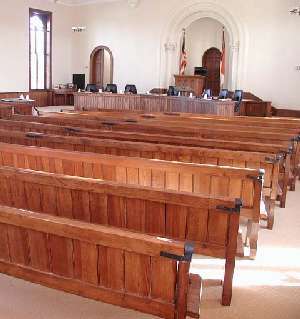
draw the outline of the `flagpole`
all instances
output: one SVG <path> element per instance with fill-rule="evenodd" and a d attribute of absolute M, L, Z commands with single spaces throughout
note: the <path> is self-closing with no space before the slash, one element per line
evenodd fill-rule
<path fill-rule="evenodd" d="M 187 61 L 186 46 L 186 29 L 182 29 L 183 37 L 181 49 L 180 59 L 179 72 L 180 75 L 184 75 L 185 74 L 185 70 L 187 65 Z"/>
<path fill-rule="evenodd" d="M 222 49 L 220 65 L 220 86 L 222 90 L 224 88 L 225 78 L 225 72 L 226 54 L 225 36 L 225 28 L 223 25 L 222 32 Z"/>

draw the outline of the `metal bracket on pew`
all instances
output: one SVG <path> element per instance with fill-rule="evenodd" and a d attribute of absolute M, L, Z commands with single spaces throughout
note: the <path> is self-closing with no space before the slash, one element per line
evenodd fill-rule
<path fill-rule="evenodd" d="M 156 116 L 152 114 L 144 114 L 140 116 L 143 118 L 148 119 L 156 118 Z"/>
<path fill-rule="evenodd" d="M 235 206 L 234 208 L 230 207 L 223 206 L 221 205 L 216 207 L 217 210 L 222 210 L 230 214 L 233 213 L 240 214 L 240 211 L 242 207 L 242 203 L 241 199 L 236 199 L 235 202 Z"/>
<path fill-rule="evenodd" d="M 129 123 L 138 123 L 138 121 L 134 119 L 125 119 L 124 122 Z"/>
<path fill-rule="evenodd" d="M 248 175 L 247 178 L 255 180 L 258 180 L 262 182 L 265 174 L 265 171 L 262 169 L 260 169 L 259 172 L 259 176 L 256 176 Z"/>
<path fill-rule="evenodd" d="M 70 127 L 65 127 L 65 129 L 64 127 L 65 131 L 73 133 L 78 133 L 82 131 L 78 128 Z"/>
<path fill-rule="evenodd" d="M 104 121 L 100 123 L 103 125 L 112 126 L 119 124 L 115 122 L 105 121 Z"/>
<path fill-rule="evenodd" d="M 288 152 L 286 153 L 291 154 L 293 153 L 294 148 L 292 145 L 290 147 L 289 145 Z"/>
<path fill-rule="evenodd" d="M 299 142 L 300 140 L 300 135 L 297 136 L 292 138 L 292 141 L 295 142 Z"/>
<path fill-rule="evenodd" d="M 179 113 L 171 112 L 165 112 L 162 114 L 170 116 L 180 116 L 180 114 Z"/>
<path fill-rule="evenodd" d="M 285 154 L 283 153 L 278 153 L 280 154 L 276 154 L 276 156 L 274 158 L 266 157 L 265 160 L 266 161 L 270 163 L 274 164 L 280 161 L 285 158 Z"/>
<path fill-rule="evenodd" d="M 188 242 L 185 244 L 184 251 L 184 256 L 180 256 L 166 252 L 160 252 L 160 256 L 163 257 L 171 259 L 178 261 L 185 261 L 189 262 L 192 260 L 192 256 L 194 252 L 194 245 L 192 242 Z"/>
<path fill-rule="evenodd" d="M 43 133 L 33 132 L 28 132 L 27 134 L 26 132 L 26 137 L 31 138 L 36 138 L 34 139 L 43 138 L 44 134 Z"/>

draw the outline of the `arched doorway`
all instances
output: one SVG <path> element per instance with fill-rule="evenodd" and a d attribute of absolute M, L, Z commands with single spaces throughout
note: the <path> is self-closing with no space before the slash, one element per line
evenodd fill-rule
<path fill-rule="evenodd" d="M 182 38 L 182 29 L 186 29 L 195 21 L 204 18 L 211 18 L 216 20 L 224 26 L 228 33 L 228 38 L 229 44 L 227 49 L 227 53 L 229 64 L 227 69 L 228 73 L 227 85 L 228 89 L 233 90 L 239 87 L 243 87 L 244 78 L 247 73 L 247 64 L 245 63 L 247 55 L 247 50 L 249 42 L 249 37 L 245 26 L 241 20 L 231 14 L 223 4 L 210 0 L 204 2 L 200 2 L 196 0 L 186 0 L 179 5 L 177 9 L 166 24 L 162 33 L 161 39 L 160 60 L 159 66 L 160 70 L 158 79 L 160 87 L 166 87 L 174 82 L 174 74 L 178 74 L 178 62 L 180 58 L 180 45 Z"/>
<path fill-rule="evenodd" d="M 108 84 L 113 82 L 113 56 L 111 51 L 108 47 L 104 46 L 97 46 L 92 52 L 90 56 L 90 83 L 95 84 L 100 88 L 104 87 Z"/>
<path fill-rule="evenodd" d="M 222 53 L 219 49 L 213 47 L 213 48 L 208 49 L 204 54 L 202 60 L 202 65 L 206 68 L 208 72 L 206 80 L 206 87 L 207 89 L 211 89 L 212 91 L 213 96 L 218 96 L 220 91 L 220 65 Z"/>

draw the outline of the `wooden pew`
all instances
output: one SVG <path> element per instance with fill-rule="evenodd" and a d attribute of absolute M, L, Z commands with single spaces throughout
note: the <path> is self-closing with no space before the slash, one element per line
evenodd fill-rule
<path fill-rule="evenodd" d="M 183 137 L 198 137 L 212 139 L 216 139 L 221 138 L 227 140 L 234 140 L 250 142 L 254 142 L 261 141 L 266 144 L 283 144 L 287 142 L 288 144 L 299 135 L 291 133 L 265 132 L 263 135 L 256 131 L 240 130 L 236 130 L 232 127 L 225 129 L 218 129 L 218 127 L 209 128 L 193 127 L 188 127 L 177 122 L 173 126 L 171 122 L 160 121 L 158 122 L 147 122 L 143 121 L 139 122 L 129 121 L 129 122 L 114 120 L 106 120 L 102 121 L 90 120 L 83 118 L 76 118 L 57 116 L 34 117 L 30 116 L 26 117 L 27 116 L 20 117 L 16 116 L 12 119 L 24 121 L 29 121 L 50 124 L 79 127 L 93 129 L 106 129 L 108 128 L 115 131 L 130 131 L 152 134 L 166 135 L 170 134 Z"/>
<path fill-rule="evenodd" d="M 4 131 L 0 130 L 0 141 L 8 143 L 44 147 L 94 153 L 158 159 L 163 160 L 191 163 L 207 164 L 227 166 L 234 166 L 242 168 L 263 169 L 265 172 L 264 177 L 263 192 L 268 218 L 268 228 L 272 230 L 274 219 L 274 213 L 275 201 L 278 195 L 279 173 L 279 165 L 284 159 L 283 154 L 275 154 L 250 152 L 231 151 L 215 149 L 196 148 L 159 144 L 141 143 L 123 142 L 112 140 L 95 140 L 88 138 L 63 137 L 40 134 L 35 138 L 33 133 L 28 134 L 20 132 Z M 13 157 L 12 153 L 22 155 L 25 150 L 21 147 L 1 144 L 0 151 L 10 153 L 9 160 L 5 161 L 6 165 L 17 162 Z M 95 154 L 77 154 L 77 157 L 94 161 L 100 158 Z M 30 168 L 45 170 L 42 163 L 35 160 Z M 31 149 L 30 153 L 41 157 L 40 151 Z M 72 175 L 74 170 L 70 166 L 66 165 L 68 172 Z M 161 182 L 155 185 L 168 185 Z M 19 162 L 25 164 L 25 159 Z M 85 177 L 94 177 L 91 174 Z"/>
<path fill-rule="evenodd" d="M 225 149 L 249 151 L 268 152 L 274 153 L 291 151 L 293 150 L 292 145 L 286 143 L 278 144 L 273 144 L 239 141 L 230 141 L 222 139 L 212 139 L 189 137 L 174 136 L 157 134 L 153 134 L 134 132 L 127 132 L 119 131 L 115 132 L 110 130 L 110 123 L 107 123 L 106 129 L 90 129 L 84 128 L 42 123 L 38 121 L 34 122 L 26 122 L 7 120 L 0 120 L 1 128 L 5 129 L 18 130 L 28 132 L 37 132 L 62 135 L 70 135 L 87 137 L 104 138 L 131 141 L 138 141 L 156 143 L 162 143 L 176 145 L 181 145 L 207 147 L 214 148 L 216 147 Z"/>
<path fill-rule="evenodd" d="M 146 114 L 135 112 L 108 112 L 103 112 L 68 113 L 58 113 L 48 114 L 47 117 L 54 117 L 60 119 L 67 119 L 69 124 L 78 125 L 83 125 L 87 127 L 99 127 L 99 121 L 104 121 L 113 123 L 117 120 L 129 123 L 141 122 L 150 124 L 157 123 L 160 127 L 168 124 L 185 125 L 184 128 L 189 127 L 196 127 L 207 128 L 201 134 L 202 137 L 213 138 L 217 138 L 225 135 L 227 140 L 232 140 L 236 138 L 232 131 L 238 131 L 239 140 L 249 140 L 254 141 L 258 140 L 267 143 L 280 143 L 285 140 L 291 140 L 295 147 L 294 157 L 292 155 L 293 176 L 291 179 L 291 190 L 295 190 L 295 181 L 298 174 L 300 178 L 300 147 L 299 143 L 300 122 L 290 121 L 290 123 L 282 123 L 278 120 L 274 122 L 272 117 L 267 121 L 263 118 L 258 118 L 258 121 L 245 117 L 240 117 L 244 119 L 241 124 L 236 118 L 229 118 L 200 116 L 182 113 L 162 113 Z M 213 134 L 208 133 L 213 123 Z M 216 130 L 223 130 L 223 132 L 216 134 Z M 176 127 L 175 133 L 179 131 Z M 83 119 L 85 124 L 81 124 Z M 158 122 L 163 120 L 163 124 Z"/>
<path fill-rule="evenodd" d="M 140 158 L 96 154 L 65 151 L 16 145 L 0 144 L 1 165 L 12 167 L 29 169 L 61 174 L 106 180 L 125 184 L 145 186 L 160 189 L 189 192 L 207 196 L 230 197 L 241 197 L 244 204 L 240 214 L 248 219 L 248 230 L 246 238 L 250 246 L 250 257 L 254 259 L 256 255 L 260 215 L 260 205 L 263 176 L 259 170 L 225 167 L 213 165 L 201 165 L 186 163 L 159 161 Z M 270 203 L 267 197 L 264 202 L 267 207 L 268 225 L 273 225 L 274 219 L 274 210 L 269 212 Z"/>
<path fill-rule="evenodd" d="M 214 117 L 210 118 L 197 116 L 191 116 L 190 114 L 174 113 L 160 113 L 148 114 L 129 112 L 99 112 L 69 113 L 52 113 L 46 116 L 50 117 L 81 120 L 84 119 L 85 122 L 90 122 L 89 127 L 96 127 L 98 122 L 108 121 L 113 122 L 118 121 L 130 123 L 137 123 L 156 124 L 164 127 L 166 124 L 174 126 L 178 125 L 180 126 L 205 129 L 201 135 L 203 137 L 212 138 L 215 136 L 206 134 L 213 128 L 214 135 L 217 130 L 226 130 L 222 132 L 227 136 L 232 135 L 232 131 L 238 131 L 242 140 L 245 133 L 246 133 L 248 137 L 250 132 L 261 133 L 258 139 L 261 138 L 263 142 L 267 142 L 270 137 L 268 133 L 276 133 L 276 135 L 271 137 L 273 139 L 272 143 L 281 143 L 280 140 L 290 140 L 294 145 L 295 151 L 292 157 L 293 167 L 294 167 L 293 172 L 294 177 L 291 180 L 291 190 L 295 190 L 295 182 L 297 174 L 300 178 L 300 123 L 292 125 L 281 124 L 281 122 L 276 121 L 273 126 L 265 126 L 264 122 L 243 121 L 243 123 L 237 122 L 236 119 Z M 218 135 L 214 137 L 218 139 L 219 133 Z M 258 140 L 256 136 L 254 140 Z"/>
<path fill-rule="evenodd" d="M 135 157 L 139 157 L 190 163 L 221 165 L 257 169 L 264 169 L 265 173 L 264 178 L 264 194 L 267 205 L 267 210 L 270 216 L 268 224 L 270 229 L 273 225 L 272 218 L 274 214 L 275 201 L 278 195 L 279 175 L 279 167 L 285 159 L 282 153 L 277 154 L 235 151 L 231 151 L 220 149 L 214 149 L 198 148 L 158 144 L 119 141 L 115 140 L 105 140 L 86 138 L 79 138 L 68 136 L 55 136 L 42 134 L 17 132 L 0 130 L 0 142 L 25 145 L 46 147 L 76 151 L 87 152 Z M 282 206 L 285 204 L 286 192 L 281 197 Z M 288 180 L 288 169 L 285 180 Z M 2 149 L 6 150 L 6 145 Z M 14 152 L 18 152 L 17 148 Z"/>
<path fill-rule="evenodd" d="M 22 210 L 10 207 L 0 206 L 0 235 L 1 241 L 0 248 L 0 272 L 15 277 L 52 288 L 89 298 L 169 319 L 178 318 L 184 319 L 188 316 L 199 317 L 199 301 L 191 309 L 190 299 L 197 300 L 196 292 L 200 295 L 201 282 L 199 276 L 190 274 L 190 266 L 193 250 L 192 245 L 181 241 L 169 240 L 110 227 L 91 224 L 84 222 Z M 234 225 L 232 216 L 230 240 L 233 236 Z"/>
<path fill-rule="evenodd" d="M 270 163 L 264 164 L 265 160 L 274 164 L 279 163 L 282 169 L 281 180 L 280 184 L 282 189 L 280 199 L 281 207 L 285 207 L 287 190 L 290 172 L 290 161 L 291 155 L 283 151 L 284 147 L 280 147 L 272 145 L 263 145 L 254 143 L 232 142 L 208 140 L 201 140 L 194 138 L 185 138 L 162 136 L 156 136 L 141 134 L 113 132 L 109 133 L 92 130 L 93 134 L 105 139 L 114 138 L 122 140 L 122 143 L 117 141 L 103 140 L 82 137 L 78 138 L 52 137 L 39 134 L 29 133 L 25 136 L 16 132 L 11 133 L 1 130 L 1 141 L 3 142 L 42 146 L 100 153 L 107 153 L 118 155 L 145 157 L 189 162 L 230 165 L 235 165 L 244 167 L 259 168 L 267 170 Z M 94 135 L 78 129 L 44 124 L 9 121 L 0 120 L 1 126 L 6 129 L 13 129 L 52 133 L 67 135 Z M 277 168 L 271 173 L 266 172 L 266 178 L 265 187 L 272 187 L 273 191 L 266 194 L 271 200 L 273 207 L 277 194 L 278 185 L 276 173 Z M 232 153 L 223 149 L 234 150 L 231 155 L 238 156 L 242 163 L 239 163 L 235 157 L 229 155 Z M 137 143 L 127 142 L 127 139 L 134 141 L 146 141 L 149 143 Z M 174 146 L 177 144 L 194 146 L 188 149 L 182 146 Z M 204 148 L 211 148 L 206 150 L 210 156 L 203 156 Z M 218 152 L 225 154 L 225 158 L 221 156 L 220 160 L 215 159 L 220 157 Z M 269 176 L 275 176 L 271 185 Z M 243 156 L 246 156 L 247 160 L 243 163 Z M 195 146 L 200 146 L 199 153 Z M 250 155 L 253 160 L 248 160 Z M 247 155 L 245 152 L 252 151 Z M 175 145 L 165 145 L 170 143 Z M 139 148 L 144 151 L 139 152 Z M 260 157 L 258 152 L 262 153 Z M 236 150 L 240 150 L 237 154 Z M 163 145 L 160 143 L 167 143 Z M 168 155 L 169 152 L 172 156 Z"/>
<path fill-rule="evenodd" d="M 211 118 L 198 116 L 187 116 L 183 113 L 155 113 L 151 114 L 147 113 L 121 112 L 88 112 L 84 113 L 80 112 L 65 112 L 55 113 L 45 113 L 45 117 L 63 118 L 81 120 L 92 121 L 89 126 L 97 121 L 98 123 L 105 120 L 118 120 L 127 123 L 134 123 L 138 122 L 147 123 L 159 123 L 162 121 L 168 124 L 191 125 L 194 127 L 210 127 L 214 126 L 225 129 L 231 126 L 234 130 L 245 131 L 256 131 L 280 133 L 292 133 L 298 135 L 300 134 L 300 123 L 291 127 L 284 124 L 284 125 L 277 121 L 277 124 L 271 125 L 273 123 L 252 121 L 250 120 L 241 122 L 236 120 L 236 118 L 225 118 L 215 117 Z M 26 117 L 15 116 L 15 120 L 26 120 Z"/>
<path fill-rule="evenodd" d="M 225 269 L 222 300 L 222 305 L 230 305 L 232 294 L 232 279 L 234 270 L 241 201 L 228 198 L 207 197 L 189 193 L 181 192 L 160 190 L 151 188 L 65 175 L 4 167 L 0 167 L 0 187 L 8 191 L 0 193 L 0 205 L 30 210 L 36 212 L 83 221 L 94 224 L 102 224 L 121 228 L 125 228 L 135 231 L 178 240 L 189 240 L 195 242 L 195 253 L 218 258 L 225 258 Z M 73 254 L 65 252 L 58 256 L 69 256 Z M 25 240 L 22 245 L 27 245 Z"/>
<path fill-rule="evenodd" d="M 47 114 L 48 116 L 77 118 L 102 121 L 104 119 L 112 120 L 117 119 L 128 122 L 141 121 L 159 121 L 167 122 L 184 124 L 188 126 L 192 126 L 211 127 L 223 129 L 231 129 L 241 131 L 249 130 L 264 133 L 269 132 L 286 133 L 296 135 L 293 139 L 297 143 L 295 154 L 294 175 L 298 175 L 300 179 L 300 148 L 299 144 L 300 136 L 300 120 L 291 118 L 287 121 L 283 118 L 270 118 L 266 119 L 262 118 L 257 118 L 257 120 L 252 120 L 252 118 L 246 117 L 233 118 L 213 117 L 192 115 L 187 113 L 159 113 L 149 114 L 134 112 L 108 112 L 104 111 L 102 112 L 56 113 Z M 291 189 L 294 190 L 295 186 L 295 180 L 291 180 Z M 242 121 L 237 120 L 240 118 Z"/>

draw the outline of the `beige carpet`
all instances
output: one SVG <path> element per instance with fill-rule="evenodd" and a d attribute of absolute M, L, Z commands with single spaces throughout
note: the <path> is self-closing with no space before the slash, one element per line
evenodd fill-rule
<path fill-rule="evenodd" d="M 205 290 L 201 311 L 201 319 L 232 319 L 236 318 L 247 319 L 300 319 L 300 313 L 300 185 L 298 184 L 297 191 L 288 193 L 287 209 L 276 209 L 276 223 L 273 231 L 262 230 L 259 235 L 259 251 L 256 261 L 242 260 L 237 261 L 234 284 L 232 307 L 222 307 L 219 302 L 221 291 L 219 287 L 213 287 Z M 0 275 L 0 319 L 83 319 L 144 319 L 153 317 L 129 310 L 89 300 L 28 283 L 2 275 Z M 193 270 L 207 277 L 221 278 L 223 262 L 215 260 L 195 258 L 193 262 Z"/>

